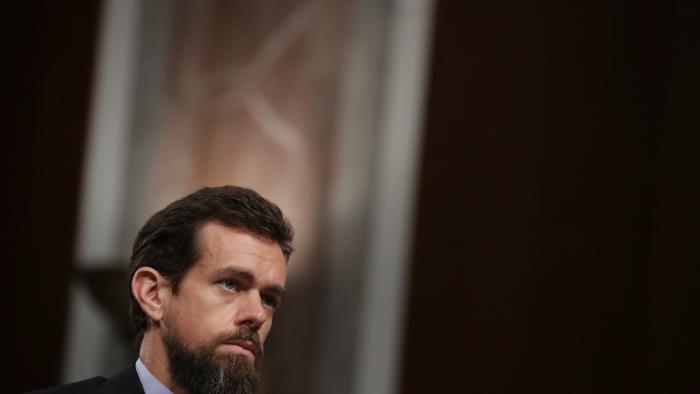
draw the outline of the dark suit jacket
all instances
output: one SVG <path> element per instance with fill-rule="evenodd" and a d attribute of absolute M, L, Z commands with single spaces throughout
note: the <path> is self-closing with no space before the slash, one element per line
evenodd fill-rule
<path fill-rule="evenodd" d="M 135 366 L 127 370 L 111 379 L 107 379 L 103 377 L 95 377 L 90 379 L 42 390 L 29 392 L 26 394 L 144 394 L 143 388 L 136 372 Z"/>

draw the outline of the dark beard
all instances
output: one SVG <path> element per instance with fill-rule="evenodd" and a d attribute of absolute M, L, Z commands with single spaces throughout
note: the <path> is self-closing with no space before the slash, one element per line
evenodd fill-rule
<path fill-rule="evenodd" d="M 179 335 L 168 333 L 163 337 L 169 360 L 169 369 L 170 375 L 174 382 L 191 394 L 255 394 L 260 383 L 261 375 L 262 351 L 257 352 L 254 362 L 242 355 L 236 354 L 216 354 L 216 348 L 223 343 L 238 339 L 251 341 L 261 350 L 258 335 L 244 326 L 235 333 L 222 335 L 218 337 L 209 344 L 191 350 L 186 347 Z"/>

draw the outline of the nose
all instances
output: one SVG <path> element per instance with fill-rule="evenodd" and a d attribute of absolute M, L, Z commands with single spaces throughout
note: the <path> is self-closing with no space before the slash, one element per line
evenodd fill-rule
<path fill-rule="evenodd" d="M 241 304 L 236 316 L 236 325 L 240 326 L 247 325 L 253 332 L 258 331 L 265 321 L 267 317 L 266 311 L 263 305 L 260 295 L 257 291 L 250 291 L 240 298 Z"/>

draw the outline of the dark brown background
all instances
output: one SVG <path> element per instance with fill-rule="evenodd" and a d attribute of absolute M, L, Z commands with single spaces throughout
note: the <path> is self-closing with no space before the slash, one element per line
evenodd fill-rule
<path fill-rule="evenodd" d="M 540 1 L 443 1 L 437 7 L 433 50 L 401 384 L 401 393 L 690 393 L 698 391 L 698 293 L 691 267 L 698 261 L 698 143 L 699 117 L 698 7 L 691 2 L 578 0 L 566 2 Z M 11 5 L 5 19 L 6 76 L 3 168 L 10 174 L 4 193 L 6 266 L 12 268 L 4 286 L 10 313 L 6 320 L 10 384 L 2 391 L 13 392 L 57 383 L 60 375 L 68 285 L 71 271 L 80 178 L 99 8 L 96 1 L 35 1 Z"/>
<path fill-rule="evenodd" d="M 401 393 L 699 393 L 698 286 L 691 269 L 698 263 L 700 146 L 699 13 L 697 3 L 665 1 L 444 1 L 439 3 L 435 30 L 417 223 Z"/>
<path fill-rule="evenodd" d="M 66 2 L 42 1 L 12 2 L 3 7 L 4 65 L 10 68 L 5 72 L 3 116 L 2 170 L 9 175 L 3 188 L 4 267 L 10 268 L 10 275 L 3 277 L 3 301 L 7 303 L 10 314 L 3 319 L 3 327 L 8 330 L 4 337 L 5 372 L 2 392 L 12 393 L 57 384 L 61 373 L 69 284 L 72 267 L 79 191 L 95 50 L 99 1 L 81 0 Z"/>

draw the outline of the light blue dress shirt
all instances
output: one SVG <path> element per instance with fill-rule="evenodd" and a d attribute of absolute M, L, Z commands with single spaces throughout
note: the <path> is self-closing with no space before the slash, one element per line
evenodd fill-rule
<path fill-rule="evenodd" d="M 136 363 L 135 366 L 137 373 L 143 387 L 145 394 L 172 394 L 172 392 L 155 377 L 147 368 L 139 358 Z"/>

